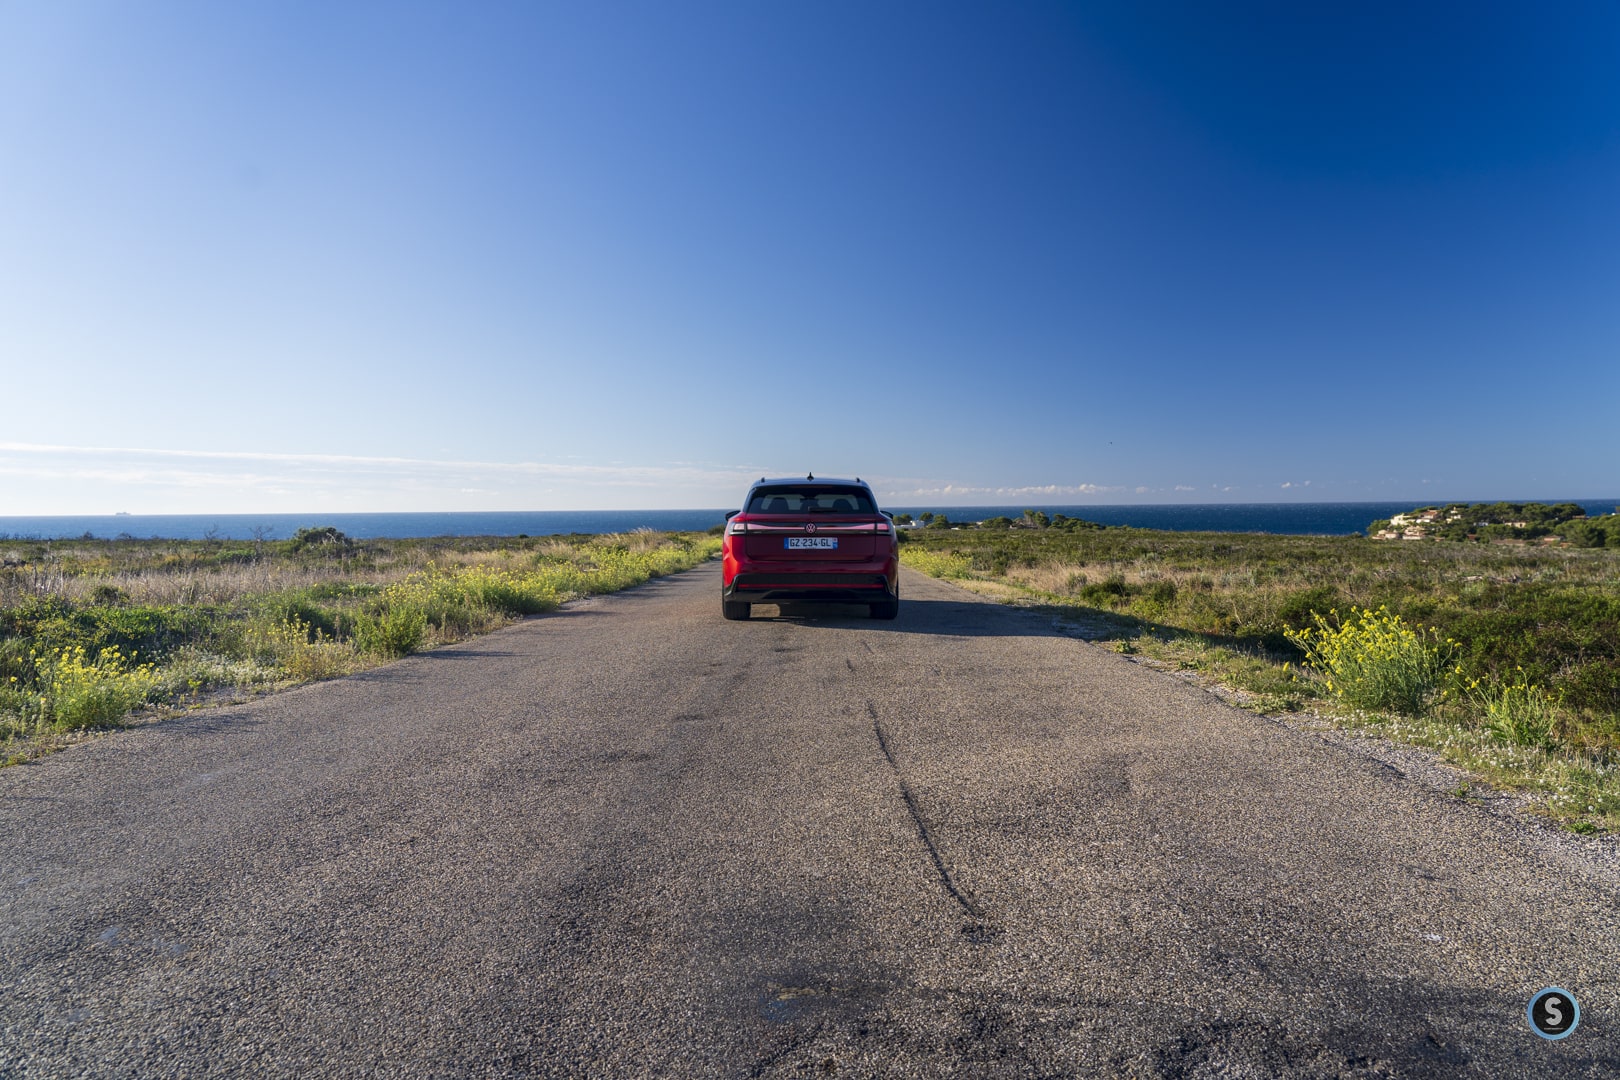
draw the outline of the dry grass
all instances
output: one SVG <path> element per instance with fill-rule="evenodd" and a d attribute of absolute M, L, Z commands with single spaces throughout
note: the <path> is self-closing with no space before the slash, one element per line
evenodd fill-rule
<path fill-rule="evenodd" d="M 1031 567 L 1023 566 L 1009 568 L 1006 577 L 1008 581 L 1031 590 L 1056 595 L 1073 595 L 1089 581 L 1091 577 L 1098 574 L 1097 567 L 1088 569 L 1087 564 L 1060 560 Z"/>
<path fill-rule="evenodd" d="M 443 570 L 467 567 L 514 569 L 532 564 L 536 551 L 562 562 L 588 557 L 588 549 L 562 541 L 546 541 L 532 549 L 501 547 L 491 549 L 426 551 L 415 547 L 381 547 L 366 561 L 330 559 L 296 562 L 266 554 L 262 559 L 214 566 L 159 558 L 139 567 L 120 568 L 105 558 L 74 558 L 80 549 L 71 542 L 54 544 L 46 559 L 0 570 L 0 608 L 14 607 L 28 597 L 59 597 L 84 606 L 115 596 L 120 602 L 163 605 L 232 604 L 246 597 L 336 584 L 386 587 L 430 566 Z M 631 550 L 645 552 L 668 540 L 663 534 L 654 534 L 655 539 L 638 538 Z M 22 561 L 15 552 L 7 560 Z"/>

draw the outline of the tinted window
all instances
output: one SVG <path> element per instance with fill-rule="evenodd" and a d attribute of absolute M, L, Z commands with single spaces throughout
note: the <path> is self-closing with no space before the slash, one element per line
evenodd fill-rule
<path fill-rule="evenodd" d="M 812 512 L 843 513 L 873 513 L 875 507 L 869 492 L 860 488 L 795 485 L 762 487 L 752 493 L 747 509 L 751 513 L 797 513 Z"/>

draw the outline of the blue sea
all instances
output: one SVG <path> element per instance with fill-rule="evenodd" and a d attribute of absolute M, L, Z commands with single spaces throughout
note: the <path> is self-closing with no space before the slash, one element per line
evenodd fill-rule
<path fill-rule="evenodd" d="M 457 536 L 503 536 L 625 532 L 642 527 L 665 531 L 702 531 L 723 522 L 725 509 L 682 510 L 411 513 L 331 513 L 234 515 L 136 515 L 0 517 L 0 538 L 48 539 L 121 537 L 177 539 L 252 539 L 258 533 L 267 539 L 285 539 L 306 526 L 334 526 L 354 538 Z M 1307 535 L 1348 535 L 1363 531 L 1370 523 L 1419 506 L 1412 502 L 1365 502 L 1361 503 L 1216 504 L 1109 506 L 1035 505 L 965 507 L 909 506 L 883 508 L 897 514 L 943 513 L 953 521 L 974 521 L 1002 515 L 1017 518 L 1027 508 L 1113 525 L 1172 531 L 1240 532 Z M 1615 512 L 1619 498 L 1539 501 L 1580 503 L 1592 515 Z"/>

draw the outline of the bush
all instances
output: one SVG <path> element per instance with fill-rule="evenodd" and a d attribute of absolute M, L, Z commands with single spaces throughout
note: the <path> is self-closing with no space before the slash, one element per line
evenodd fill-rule
<path fill-rule="evenodd" d="M 206 612 L 174 606 L 109 606 L 82 608 L 61 597 L 33 597 L 9 611 L 0 612 L 0 637 L 31 640 L 35 645 L 57 651 L 83 645 L 92 654 L 113 646 L 125 653 L 151 657 L 190 639 L 208 622 Z"/>
<path fill-rule="evenodd" d="M 122 589 L 109 583 L 103 583 L 96 586 L 91 593 L 91 599 L 96 605 L 110 606 L 129 602 L 128 594 Z"/>
<path fill-rule="evenodd" d="M 291 678 L 299 680 L 327 678 L 347 672 L 353 664 L 354 651 L 351 647 L 330 638 L 321 631 L 300 620 L 290 619 L 285 621 L 257 625 L 248 634 L 247 647 L 254 659 L 273 664 Z"/>
<path fill-rule="evenodd" d="M 1290 594 L 1278 608 L 1277 619 L 1285 628 L 1296 631 L 1313 625 L 1313 616 L 1318 612 L 1335 610 L 1339 603 L 1338 591 L 1330 586 L 1317 586 Z"/>
<path fill-rule="evenodd" d="M 0 639 L 0 686 L 32 685 L 36 679 L 35 654 L 28 641 L 21 639 Z"/>
<path fill-rule="evenodd" d="M 8 681 L 0 684 L 0 739 L 7 740 L 34 736 L 40 733 L 45 723 L 45 701 L 40 695 L 17 687 Z"/>
<path fill-rule="evenodd" d="M 399 604 L 386 608 L 378 614 L 362 617 L 356 624 L 353 640 L 359 650 L 373 655 L 392 658 L 408 655 L 420 647 L 426 634 L 428 622 L 426 613 L 419 607 L 408 604 Z"/>
<path fill-rule="evenodd" d="M 902 551 L 902 563 L 932 577 L 951 579 L 961 579 L 971 577 L 972 561 L 970 557 L 953 552 L 938 552 L 909 547 Z"/>
<path fill-rule="evenodd" d="M 1085 603 L 1094 607 L 1113 607 L 1130 596 L 1131 588 L 1122 575 L 1116 573 L 1111 575 L 1103 581 L 1086 585 L 1080 590 L 1079 597 Z"/>
<path fill-rule="evenodd" d="M 353 545 L 353 540 L 333 526 L 303 528 L 299 529 L 289 543 L 289 550 L 295 553 L 310 550 L 326 553 L 335 553 L 349 550 Z"/>
<path fill-rule="evenodd" d="M 1538 749 L 1552 749 L 1556 745 L 1555 730 L 1561 696 L 1550 694 L 1522 677 L 1522 670 L 1518 681 L 1482 691 L 1476 681 L 1469 688 L 1491 734 L 1503 742 Z"/>
<path fill-rule="evenodd" d="M 1509 683 L 1522 678 L 1566 692 L 1566 704 L 1577 709 L 1613 714 L 1620 711 L 1620 596 L 1575 590 L 1538 582 L 1484 585 L 1468 611 L 1440 617 L 1448 635 L 1461 641 L 1462 662 L 1472 676 Z"/>
<path fill-rule="evenodd" d="M 334 638 L 340 636 L 340 614 L 314 602 L 306 595 L 313 590 L 300 590 L 268 598 L 260 610 L 264 616 L 277 623 L 301 623 L 312 633 Z"/>
<path fill-rule="evenodd" d="M 92 662 L 82 645 L 35 657 L 38 682 L 48 722 L 59 731 L 114 725 L 144 701 L 158 683 L 152 665 L 131 665 L 116 647 L 106 649 Z"/>
<path fill-rule="evenodd" d="M 1364 709 L 1392 711 L 1414 716 L 1423 714 L 1445 680 L 1448 659 L 1456 643 L 1439 639 L 1437 631 L 1413 629 L 1382 606 L 1376 611 L 1351 608 L 1352 617 L 1335 627 L 1319 613 L 1313 613 L 1314 626 L 1284 633 L 1306 654 L 1306 666 L 1316 671 L 1324 680 L 1329 692 L 1347 703 Z"/>

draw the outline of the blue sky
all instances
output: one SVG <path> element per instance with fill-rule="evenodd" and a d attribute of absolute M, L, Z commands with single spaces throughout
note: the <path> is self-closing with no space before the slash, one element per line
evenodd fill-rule
<path fill-rule="evenodd" d="M 1613 4 L 949 3 L 0 3 L 0 514 L 653 508 L 730 505 L 759 474 L 863 475 L 894 505 L 1606 497 L 1620 490 L 1620 7 Z"/>

